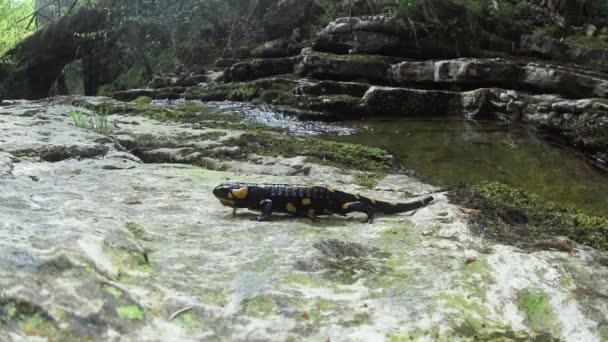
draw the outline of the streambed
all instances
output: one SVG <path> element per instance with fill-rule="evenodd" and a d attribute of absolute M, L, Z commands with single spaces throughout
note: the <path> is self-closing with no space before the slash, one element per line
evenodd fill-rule
<path fill-rule="evenodd" d="M 455 118 L 413 119 L 382 119 L 336 122 L 303 121 L 268 108 L 254 105 L 234 102 L 211 102 L 204 104 L 249 123 L 258 123 L 285 130 L 288 134 L 301 135 L 314 135 L 329 140 L 374 146 L 388 150 L 408 169 L 414 171 L 423 181 L 442 186 L 455 186 L 487 180 L 498 181 L 536 193 L 546 200 L 575 207 L 595 215 L 607 215 L 608 201 L 608 174 L 588 162 L 573 149 L 561 146 L 539 132 L 534 132 L 519 123 L 510 124 L 494 121 L 471 121 Z M 184 101 L 156 100 L 156 105 L 175 105 Z"/>
<path fill-rule="evenodd" d="M 608 175 L 591 164 L 570 148 L 563 147 L 551 142 L 551 138 L 530 130 L 519 124 L 508 124 L 492 121 L 468 121 L 457 119 L 438 119 L 382 120 L 350 122 L 343 123 L 345 127 L 354 130 L 353 134 L 337 136 L 325 134 L 324 137 L 332 140 L 376 146 L 392 152 L 407 168 L 415 171 L 422 180 L 432 183 L 450 186 L 487 180 L 499 181 L 509 185 L 526 189 L 548 200 L 562 204 L 574 206 L 592 214 L 607 215 L 608 201 Z"/>

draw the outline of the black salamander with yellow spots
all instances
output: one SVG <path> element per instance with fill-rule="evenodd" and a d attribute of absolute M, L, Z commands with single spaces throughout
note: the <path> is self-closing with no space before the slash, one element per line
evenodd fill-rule
<path fill-rule="evenodd" d="M 404 203 L 388 203 L 344 192 L 321 186 L 313 186 L 278 184 L 229 183 L 219 185 L 212 192 L 223 205 L 233 208 L 233 215 L 238 208 L 262 211 L 261 215 L 256 218 L 257 221 L 268 221 L 273 212 L 287 213 L 299 216 L 309 217 L 313 219 L 317 216 L 335 214 L 344 216 L 352 212 L 361 212 L 367 215 L 366 222 L 372 223 L 376 212 L 392 214 L 410 211 L 427 205 L 433 200 L 433 196 L 427 196 Z"/>

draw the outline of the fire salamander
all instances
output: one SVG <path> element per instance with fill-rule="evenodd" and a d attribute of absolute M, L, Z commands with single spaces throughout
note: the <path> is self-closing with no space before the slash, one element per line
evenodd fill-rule
<path fill-rule="evenodd" d="M 297 216 L 309 217 L 313 219 L 320 215 L 328 215 L 335 214 L 344 216 L 352 212 L 361 212 L 367 215 L 365 222 L 372 223 L 376 212 L 391 214 L 406 212 L 426 206 L 433 200 L 433 196 L 427 196 L 404 203 L 389 203 L 320 186 L 313 186 L 278 184 L 229 183 L 217 186 L 213 191 L 214 196 L 225 206 L 233 208 L 233 216 L 238 208 L 244 208 L 261 211 L 261 215 L 256 217 L 256 221 L 268 221 L 273 212 L 287 213 Z"/>

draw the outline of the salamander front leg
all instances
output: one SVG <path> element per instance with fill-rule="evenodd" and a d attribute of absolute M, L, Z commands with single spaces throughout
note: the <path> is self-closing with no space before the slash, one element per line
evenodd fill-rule
<path fill-rule="evenodd" d="M 366 203 L 362 202 L 347 202 L 342 205 L 342 212 L 341 214 L 345 215 L 352 212 L 361 212 L 366 213 L 367 217 L 364 222 L 373 223 L 375 210 L 374 212 L 373 207 Z"/>
<path fill-rule="evenodd" d="M 269 199 L 265 199 L 267 200 L 263 200 L 260 204 L 262 205 L 262 214 L 251 220 L 254 220 L 260 222 L 265 221 L 269 221 L 272 214 L 272 201 Z"/>

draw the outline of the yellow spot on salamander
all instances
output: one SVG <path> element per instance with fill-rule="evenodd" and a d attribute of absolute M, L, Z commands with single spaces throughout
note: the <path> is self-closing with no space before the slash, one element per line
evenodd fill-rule
<path fill-rule="evenodd" d="M 344 209 L 344 210 L 348 208 L 349 207 L 349 203 L 345 203 L 342 205 L 342 209 Z"/>
<path fill-rule="evenodd" d="M 372 198 L 370 199 L 373 204 L 376 204 L 378 202 L 374 199 Z"/>
<path fill-rule="evenodd" d="M 309 198 L 306 198 L 302 199 L 302 204 L 305 205 L 309 205 L 311 203 L 311 199 Z"/>
<path fill-rule="evenodd" d="M 330 192 L 333 192 L 331 193 L 335 192 L 335 189 L 331 188 L 326 189 Z"/>
<path fill-rule="evenodd" d="M 295 206 L 291 203 L 288 203 L 286 206 L 287 211 L 290 213 L 295 213 L 297 210 Z"/>
<path fill-rule="evenodd" d="M 356 194 L 355 195 L 356 199 L 358 199 L 359 201 L 360 197 L 360 194 L 358 193 Z"/>
<path fill-rule="evenodd" d="M 245 199 L 248 195 L 248 187 L 243 187 L 241 188 L 236 190 L 232 190 L 231 192 L 235 198 L 242 200 Z"/>
<path fill-rule="evenodd" d="M 315 209 L 309 209 L 308 212 L 308 216 L 313 217 L 314 217 L 316 213 Z"/>

